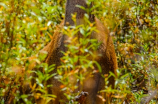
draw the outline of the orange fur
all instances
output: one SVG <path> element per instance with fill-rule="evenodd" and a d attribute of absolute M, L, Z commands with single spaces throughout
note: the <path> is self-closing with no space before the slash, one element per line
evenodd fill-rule
<path fill-rule="evenodd" d="M 109 34 L 109 32 L 107 28 L 98 20 L 100 19 L 95 18 L 96 26 L 96 27 L 98 31 L 99 32 L 95 33 L 94 38 L 96 38 L 99 42 L 103 42 L 102 43 L 99 49 L 98 53 L 102 55 L 96 59 L 101 66 L 102 68 L 102 74 L 109 74 L 109 71 L 113 72 L 116 76 L 117 62 L 114 47 L 113 43 L 112 38 Z M 48 53 L 47 57 L 45 60 L 45 62 L 49 64 L 49 65 L 56 64 L 56 67 L 60 65 L 61 64 L 60 59 L 62 56 L 63 55 L 59 52 L 64 48 L 63 42 L 65 40 L 61 39 L 65 36 L 62 33 L 58 32 L 53 35 L 53 39 L 51 41 L 42 51 L 47 51 Z M 83 84 L 83 90 L 88 92 L 93 95 L 94 92 L 95 94 L 95 91 L 92 91 L 96 88 L 88 88 L 94 84 L 94 86 L 98 86 L 97 91 L 103 90 L 105 85 L 104 78 L 101 77 L 99 81 L 99 85 L 95 85 L 98 84 L 94 81 L 97 81 L 100 76 L 96 75 L 96 77 L 94 74 L 94 77 L 86 79 L 84 82 L 85 86 Z M 56 79 L 52 78 L 48 81 L 48 84 L 52 84 L 54 86 L 48 90 L 48 91 L 57 96 L 57 98 L 53 104 L 57 104 L 59 103 L 59 99 L 66 99 L 61 90 L 59 86 L 62 84 Z M 112 76 L 109 80 L 109 85 L 113 85 L 111 86 L 114 87 L 114 83 L 115 81 L 113 77 Z M 92 104 L 91 101 L 91 99 L 95 99 L 93 97 L 91 98 L 87 97 L 87 100 L 85 104 Z M 59 30 L 63 28 L 64 25 L 63 22 L 60 25 Z M 90 86 L 85 84 L 88 82 L 92 82 Z M 96 102 L 101 102 L 98 100 L 97 99 L 95 104 L 99 104 Z M 51 73 L 54 73 L 58 70 L 56 69 Z M 97 96 L 97 94 L 94 95 Z M 93 82 L 95 83 L 92 83 Z"/>

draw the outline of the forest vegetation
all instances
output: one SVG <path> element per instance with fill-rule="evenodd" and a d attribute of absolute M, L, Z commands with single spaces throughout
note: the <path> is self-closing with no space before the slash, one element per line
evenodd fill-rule
<path fill-rule="evenodd" d="M 53 85 L 46 83 L 54 76 L 62 83 L 59 87 L 63 92 L 66 99 L 65 104 L 77 104 L 76 97 L 80 96 L 82 91 L 74 92 L 78 87 L 76 84 L 79 79 L 82 82 L 85 78 L 89 69 L 93 69 L 97 66 L 98 70 L 90 71 L 96 73 L 101 73 L 102 71 L 101 65 L 95 60 L 98 54 L 94 53 L 101 44 L 95 39 L 86 38 L 94 31 L 98 31 L 94 24 L 89 21 L 89 16 L 85 15 L 86 24 L 72 27 L 70 26 L 63 26 L 63 21 L 65 18 L 65 10 L 66 0 L 2 0 L 0 3 L 0 104 L 17 104 L 21 101 L 25 104 L 32 104 L 39 99 L 44 99 L 44 104 L 56 99 L 57 95 L 48 93 L 48 89 Z M 93 7 L 90 9 L 86 9 L 81 6 L 77 5 L 80 9 L 85 9 L 87 13 L 92 12 L 108 30 L 113 41 L 117 60 L 118 68 L 115 73 L 104 74 L 104 88 L 100 92 L 101 94 L 105 94 L 105 97 L 99 96 L 97 97 L 107 104 L 157 104 L 158 100 L 158 25 L 158 0 L 87 0 L 88 4 L 93 3 Z M 60 34 L 61 32 L 69 37 L 67 41 L 70 44 L 64 44 L 68 51 L 62 52 L 63 56 L 60 60 L 61 64 L 55 73 L 50 73 L 57 69 L 54 64 L 50 64 L 46 61 L 44 61 L 47 57 L 48 53 L 51 49 L 49 44 L 50 44 L 56 34 Z M 73 37 L 78 32 L 84 35 L 79 41 Z M 114 86 L 109 85 L 110 77 L 116 78 Z M 73 20 L 75 21 L 76 15 L 72 15 Z M 80 58 L 80 64 L 77 63 Z M 80 74 L 76 73 L 80 71 Z"/>

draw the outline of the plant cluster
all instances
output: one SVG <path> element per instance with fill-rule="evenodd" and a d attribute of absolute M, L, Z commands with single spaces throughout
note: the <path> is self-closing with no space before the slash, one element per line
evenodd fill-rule
<path fill-rule="evenodd" d="M 29 104 L 33 103 L 33 99 L 29 100 L 33 95 L 35 99 L 42 98 L 46 99 L 46 103 L 57 96 L 53 95 L 49 95 L 46 90 L 52 85 L 46 85 L 46 81 L 51 77 L 58 74 L 57 78 L 63 83 L 63 86 L 59 86 L 65 91 L 65 95 L 70 102 L 79 94 L 79 92 L 73 93 L 78 87 L 76 83 L 81 83 L 87 74 L 88 70 L 94 68 L 94 66 L 98 67 L 98 72 L 102 72 L 99 64 L 93 60 L 98 55 L 92 53 L 101 45 L 94 39 L 87 38 L 93 31 L 97 31 L 93 24 L 87 20 L 89 17 L 85 15 L 86 25 L 76 25 L 72 27 L 64 27 L 63 30 L 55 30 L 64 17 L 65 0 L 5 0 L 0 2 L 0 75 L 0 103 L 3 104 L 10 103 L 14 100 L 15 103 L 23 99 L 24 103 Z M 138 103 L 142 103 L 142 101 L 149 100 L 151 104 L 156 104 L 157 100 L 156 94 L 151 100 L 149 93 L 151 93 L 158 90 L 158 13 L 157 15 L 158 7 L 158 0 L 98 0 L 88 0 L 94 3 L 94 7 L 89 10 L 94 12 L 92 13 L 101 20 L 104 25 L 108 27 L 113 38 L 118 62 L 119 69 L 117 71 L 118 76 L 116 77 L 115 90 L 108 86 L 108 77 L 104 75 L 106 84 L 105 88 L 106 89 L 100 92 L 108 94 L 112 93 L 112 103 L 117 104 L 121 104 L 124 102 L 133 104 Z M 42 62 L 48 53 L 37 54 L 51 40 L 53 35 L 57 31 L 63 32 L 68 38 L 66 46 L 68 51 L 63 52 L 64 56 L 61 60 L 63 64 L 58 68 L 58 72 L 51 75 L 48 73 L 53 70 L 55 66 L 48 66 L 47 64 Z M 36 84 L 31 87 L 32 93 L 26 94 L 20 93 L 26 88 L 18 89 L 22 86 L 27 85 L 25 84 L 31 85 L 31 79 L 35 80 Z M 83 38 L 73 38 L 76 33 L 81 32 Z M 33 78 L 31 77 L 31 73 L 36 73 L 37 77 Z M 36 71 L 31 70 L 35 68 L 37 69 L 42 67 L 42 70 Z M 75 15 L 72 15 L 73 18 L 75 22 Z M 111 72 L 110 76 L 114 74 Z M 81 82 L 75 82 L 79 80 Z M 39 93 L 36 92 L 43 92 Z"/>

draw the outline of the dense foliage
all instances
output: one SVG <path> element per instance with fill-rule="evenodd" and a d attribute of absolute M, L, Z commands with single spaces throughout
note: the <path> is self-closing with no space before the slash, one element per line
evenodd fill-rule
<path fill-rule="evenodd" d="M 65 16 L 64 12 L 65 8 L 65 0 L 4 0 L 0 2 L 0 73 L 0 103 L 3 104 L 10 102 L 14 99 L 17 103 L 20 99 L 24 99 L 25 103 L 31 104 L 31 100 L 27 100 L 29 96 L 34 96 L 37 100 L 40 96 L 46 99 L 48 101 L 56 96 L 47 94 L 46 90 L 48 86 L 44 82 L 54 75 L 47 74 L 53 69 L 53 66 L 49 66 L 41 61 L 45 58 L 45 54 L 40 57 L 38 53 L 51 39 L 53 35 L 56 31 L 62 31 L 69 36 L 72 37 L 77 30 L 85 34 L 81 44 L 80 51 L 82 54 L 81 59 L 82 66 L 76 66 L 77 59 L 75 56 L 79 54 L 76 50 L 79 44 L 75 44 L 76 40 L 71 40 L 71 44 L 68 45 L 69 51 L 67 51 L 62 59 L 63 63 L 58 72 L 59 78 L 63 84 L 62 88 L 66 91 L 66 95 L 69 100 L 72 100 L 75 95 L 67 91 L 73 90 L 77 87 L 70 84 L 73 81 L 67 76 L 76 73 L 69 70 L 69 67 L 76 69 L 83 68 L 83 69 L 92 68 L 94 63 L 99 67 L 99 65 L 95 62 L 93 63 L 89 60 L 84 60 L 89 56 L 84 56 L 87 42 L 95 43 L 88 49 L 96 50 L 95 49 L 98 45 L 95 40 L 86 40 L 87 34 L 95 29 L 92 24 L 87 24 L 81 28 L 77 27 L 72 30 L 69 29 L 65 30 L 58 30 L 56 29 Z M 88 0 L 94 2 L 94 8 L 92 8 L 93 12 L 102 22 L 109 29 L 114 41 L 119 69 L 117 70 L 118 76 L 116 77 L 115 90 L 105 85 L 105 89 L 101 92 L 114 93 L 112 102 L 115 104 L 122 104 L 123 102 L 136 104 L 136 102 L 140 103 L 143 97 L 149 93 L 158 89 L 158 19 L 158 1 L 156 0 Z M 33 95 L 26 95 L 20 94 L 19 86 L 23 85 L 32 78 L 26 73 L 30 73 L 31 69 L 36 66 L 33 64 L 37 62 L 36 67 L 44 67 L 44 72 L 37 71 L 37 76 L 36 80 L 38 87 L 32 85 L 32 93 L 35 90 L 41 91 L 43 95 L 39 93 L 33 93 Z M 156 99 L 151 99 L 150 104 L 156 104 Z M 82 81 L 83 76 L 81 75 L 76 77 Z M 106 82 L 108 77 L 104 77 Z"/>

